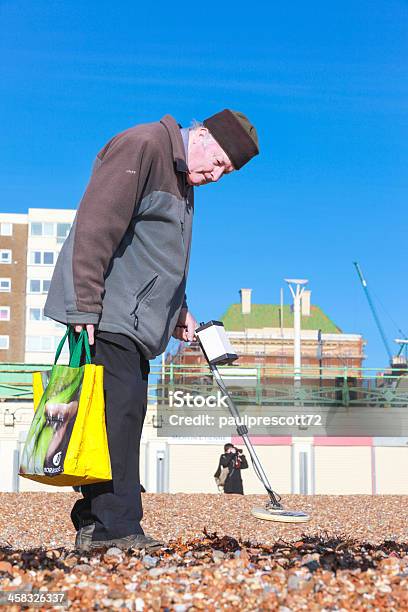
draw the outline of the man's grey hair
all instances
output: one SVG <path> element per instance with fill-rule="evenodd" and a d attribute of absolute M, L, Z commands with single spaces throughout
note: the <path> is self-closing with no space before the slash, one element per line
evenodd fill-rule
<path fill-rule="evenodd" d="M 201 127 L 205 127 L 202 121 L 199 121 L 195 119 L 194 118 L 191 122 L 190 129 L 192 130 L 197 129 Z"/>

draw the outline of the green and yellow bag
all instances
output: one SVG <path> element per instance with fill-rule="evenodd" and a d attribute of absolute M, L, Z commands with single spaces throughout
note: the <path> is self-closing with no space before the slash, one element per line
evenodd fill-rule
<path fill-rule="evenodd" d="M 106 428 L 103 383 L 103 366 L 92 365 L 87 331 L 83 330 L 76 341 L 74 330 L 70 326 L 57 348 L 53 370 L 33 373 L 34 417 L 27 436 L 21 459 L 19 474 L 24 477 L 47 484 L 58 486 L 76 486 L 111 480 L 111 468 Z M 70 348 L 70 361 L 68 366 L 57 364 L 64 344 L 68 337 Z M 86 355 L 85 365 L 80 366 L 83 350 Z"/>

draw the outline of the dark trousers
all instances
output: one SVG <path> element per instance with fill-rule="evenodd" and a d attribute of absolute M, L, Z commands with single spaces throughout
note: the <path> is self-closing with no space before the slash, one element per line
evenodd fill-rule
<path fill-rule="evenodd" d="M 112 481 L 93 484 L 81 487 L 83 498 L 76 502 L 70 514 L 76 530 L 91 523 L 95 524 L 92 540 L 109 540 L 143 532 L 140 523 L 143 515 L 139 471 L 139 456 L 141 433 L 146 412 L 149 363 L 131 340 L 119 334 L 99 333 L 93 348 L 93 363 L 104 366 L 104 385 L 107 432 L 112 471 Z"/>

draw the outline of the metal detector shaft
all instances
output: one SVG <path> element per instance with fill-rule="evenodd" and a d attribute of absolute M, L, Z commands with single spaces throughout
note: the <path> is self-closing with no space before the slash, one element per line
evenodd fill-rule
<path fill-rule="evenodd" d="M 270 484 L 250 439 L 248 435 L 248 430 L 246 426 L 237 424 L 237 433 L 241 436 L 250 455 L 256 472 L 268 493 L 273 506 L 277 508 L 282 508 Z M 226 397 L 228 406 L 231 414 L 235 419 L 241 419 L 240 414 L 229 394 L 228 390 L 224 383 L 216 365 L 209 362 L 209 366 L 219 387 Z"/>

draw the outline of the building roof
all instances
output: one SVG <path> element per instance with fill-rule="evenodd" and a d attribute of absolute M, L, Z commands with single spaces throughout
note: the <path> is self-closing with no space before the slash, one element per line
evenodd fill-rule
<path fill-rule="evenodd" d="M 263 328 L 267 327 L 278 328 L 281 326 L 280 317 L 280 306 L 272 304 L 251 304 L 251 314 L 243 315 L 241 311 L 241 304 L 237 303 L 230 306 L 221 318 L 227 331 L 243 331 L 249 328 Z M 307 330 L 316 330 L 321 329 L 322 333 L 342 333 L 342 330 L 317 306 L 311 304 L 311 312 L 310 316 L 301 316 L 301 328 Z M 293 327 L 293 313 L 290 305 L 283 305 L 283 328 L 289 328 Z"/>

